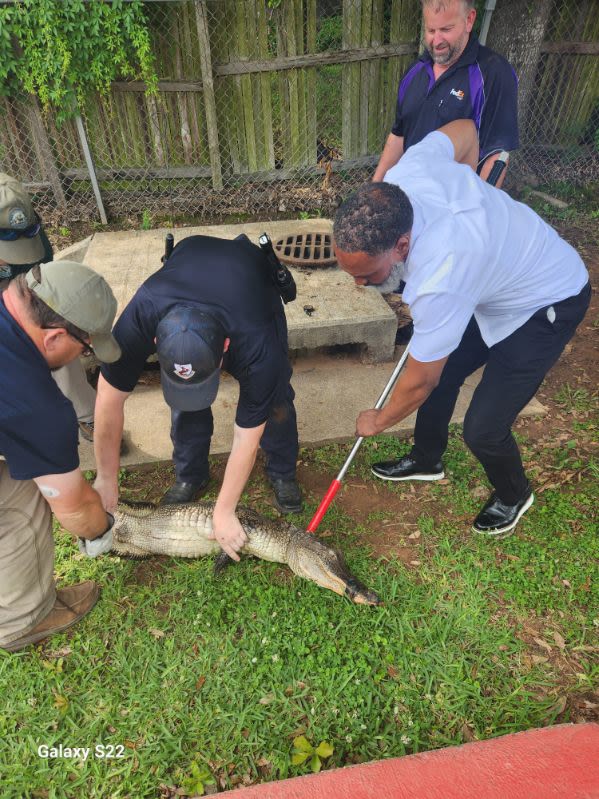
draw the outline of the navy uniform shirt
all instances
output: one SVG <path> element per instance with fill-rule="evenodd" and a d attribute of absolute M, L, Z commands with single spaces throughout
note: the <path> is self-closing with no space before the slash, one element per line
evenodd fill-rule
<path fill-rule="evenodd" d="M 502 150 L 512 151 L 519 147 L 517 116 L 517 77 L 507 59 L 480 44 L 475 36 L 471 35 L 468 44 L 457 62 L 435 81 L 431 56 L 426 51 L 403 77 L 399 86 L 396 117 L 391 133 L 404 139 L 404 151 L 421 140 L 429 133 L 456 119 L 473 119 L 479 134 L 480 160 Z"/>
<path fill-rule="evenodd" d="M 0 454 L 5 457 L 12 479 L 24 480 L 51 474 L 70 473 L 79 466 L 77 418 L 71 402 L 63 395 L 52 377 L 48 364 L 32 341 L 7 311 L 2 297 L 0 297 L 0 361 L 2 365 L 2 390 L 0 394 Z"/>
<path fill-rule="evenodd" d="M 231 341 L 229 349 L 224 355 L 223 368 L 239 381 L 240 393 L 235 422 L 243 428 L 257 427 L 266 421 L 273 407 L 283 399 L 291 374 L 287 346 L 287 327 L 281 298 L 271 280 L 267 264 L 261 249 L 246 239 L 229 240 L 205 236 L 189 236 L 176 246 L 164 267 L 152 275 L 142 284 L 117 321 L 113 333 L 122 349 L 122 358 L 115 363 L 102 365 L 102 374 L 109 384 L 122 391 L 130 392 L 135 387 L 148 357 L 156 351 L 154 340 L 157 324 L 176 305 L 196 307 L 217 317 Z"/>

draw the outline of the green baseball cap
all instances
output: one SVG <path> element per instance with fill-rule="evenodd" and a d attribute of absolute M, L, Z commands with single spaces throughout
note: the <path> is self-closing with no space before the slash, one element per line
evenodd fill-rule
<path fill-rule="evenodd" d="M 117 308 L 117 302 L 110 287 L 103 277 L 92 269 L 78 262 L 64 261 L 53 261 L 39 266 L 41 275 L 39 282 L 33 275 L 33 270 L 26 274 L 27 285 L 42 301 L 64 319 L 88 333 L 92 346 L 97 357 L 101 362 L 110 363 L 118 360 L 121 356 L 121 349 L 111 332 Z"/>
<path fill-rule="evenodd" d="M 37 263 L 43 259 L 45 252 L 43 243 L 39 234 L 39 220 L 32 206 L 30 197 L 21 183 L 15 179 L 4 173 L 0 173 L 0 259 L 8 263 L 17 265 Z"/>

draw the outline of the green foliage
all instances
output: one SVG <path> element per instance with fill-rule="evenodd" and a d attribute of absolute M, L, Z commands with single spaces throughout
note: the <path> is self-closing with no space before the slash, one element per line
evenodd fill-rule
<path fill-rule="evenodd" d="M 0 93 L 11 96 L 18 96 L 27 93 L 37 95 L 44 107 L 56 109 L 59 121 L 77 112 L 77 105 L 82 107 L 93 92 L 107 93 L 111 81 L 121 77 L 145 80 L 149 92 L 155 92 L 157 85 L 153 56 L 142 1 L 125 2 L 121 0 L 108 0 L 104 2 L 84 2 L 80 0 L 20 0 L 16 3 L 0 7 Z"/>
<path fill-rule="evenodd" d="M 333 754 L 334 749 L 327 741 L 321 741 L 318 747 L 314 747 L 303 734 L 295 738 L 293 742 L 294 748 L 291 760 L 293 766 L 302 765 L 309 759 L 312 772 L 316 773 L 320 771 L 322 766 L 322 760 L 328 758 Z"/>
<path fill-rule="evenodd" d="M 142 214 L 141 229 L 145 231 L 152 229 L 152 217 L 150 212 L 145 208 Z"/>
<path fill-rule="evenodd" d="M 342 46 L 343 18 L 340 14 L 332 17 L 324 18 L 320 21 L 319 29 L 317 33 L 316 46 L 316 51 L 321 52 L 331 50 L 340 50 Z"/>
<path fill-rule="evenodd" d="M 182 780 L 181 787 L 188 796 L 200 796 L 204 795 L 204 791 L 205 785 L 214 785 L 215 781 L 207 767 L 198 763 L 197 761 L 192 761 L 190 768 L 191 774 Z"/>

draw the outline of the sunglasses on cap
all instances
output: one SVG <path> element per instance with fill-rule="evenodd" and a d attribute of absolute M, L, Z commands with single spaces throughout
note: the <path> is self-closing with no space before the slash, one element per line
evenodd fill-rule
<path fill-rule="evenodd" d="M 0 241 L 14 241 L 22 237 L 31 239 L 38 235 L 41 228 L 41 223 L 38 222 L 20 230 L 10 228 L 8 229 L 0 228 Z"/>

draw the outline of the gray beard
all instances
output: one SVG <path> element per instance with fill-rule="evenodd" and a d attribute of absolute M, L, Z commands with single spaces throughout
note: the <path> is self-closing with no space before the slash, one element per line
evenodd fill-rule
<path fill-rule="evenodd" d="M 391 272 L 384 282 L 377 284 L 372 284 L 377 291 L 382 294 L 387 294 L 392 293 L 398 289 L 403 278 L 405 262 L 396 262 L 393 266 Z"/>
<path fill-rule="evenodd" d="M 468 40 L 468 33 L 465 37 L 453 46 L 449 46 L 448 49 L 441 54 L 436 54 L 431 46 L 430 49 L 425 43 L 425 48 L 429 54 L 434 63 L 443 66 L 450 64 L 457 60 L 465 48 Z"/>

